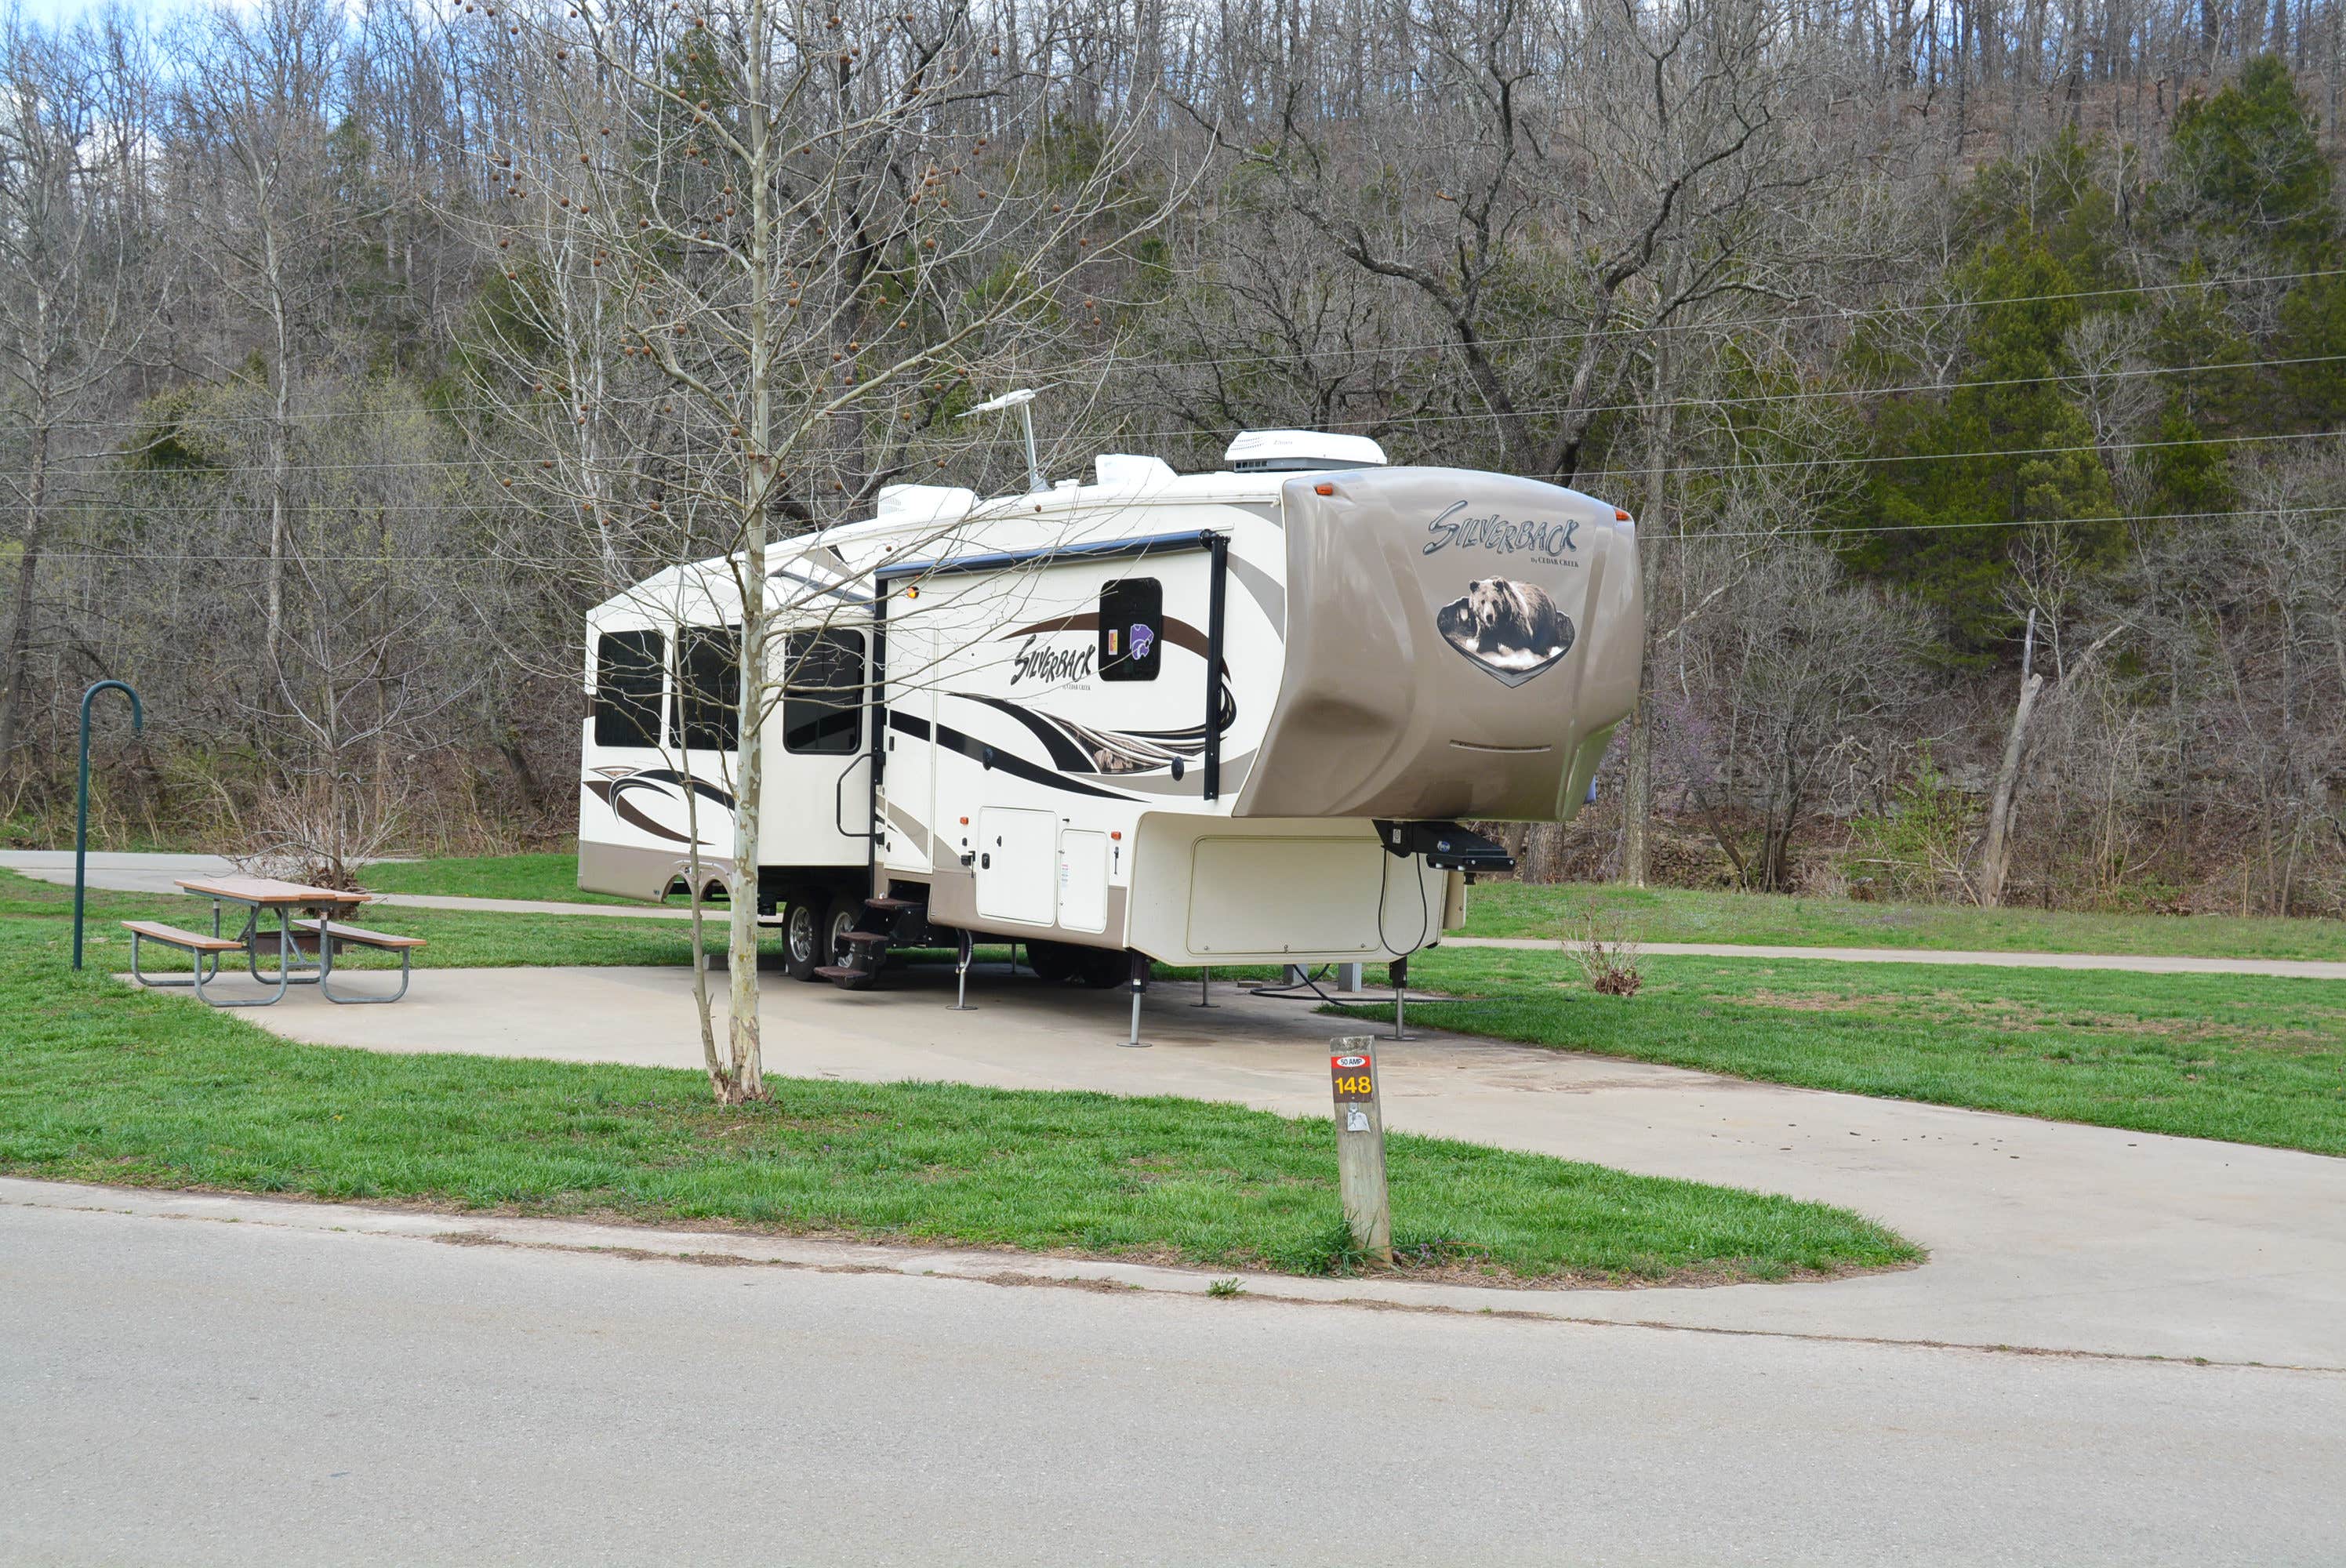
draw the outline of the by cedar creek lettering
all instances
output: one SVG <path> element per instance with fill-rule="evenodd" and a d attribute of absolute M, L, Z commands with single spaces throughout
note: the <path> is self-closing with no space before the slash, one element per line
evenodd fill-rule
<path fill-rule="evenodd" d="M 1027 678 L 1054 682 L 1077 681 L 1090 677 L 1096 649 L 1090 646 L 1078 649 L 1038 647 L 1036 637 L 1029 636 L 1014 657 L 1012 685 Z"/>
<path fill-rule="evenodd" d="M 1423 546 L 1423 554 L 1431 555 L 1454 544 L 1463 548 L 1483 548 L 1506 554 L 1527 550 L 1545 556 L 1576 551 L 1576 535 L 1579 521 L 1510 520 L 1497 514 L 1460 517 L 1468 504 L 1463 501 L 1454 503 L 1427 524 L 1432 539 Z"/>

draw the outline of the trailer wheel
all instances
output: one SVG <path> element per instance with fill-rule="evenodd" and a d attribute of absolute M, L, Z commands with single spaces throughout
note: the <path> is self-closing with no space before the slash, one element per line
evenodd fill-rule
<path fill-rule="evenodd" d="M 821 958 L 818 962 L 823 965 L 851 967 L 853 948 L 843 940 L 847 932 L 855 930 L 862 912 L 863 901 L 860 897 L 842 895 L 831 901 L 822 925 Z"/>
<path fill-rule="evenodd" d="M 1124 952 L 1087 948 L 1082 950 L 1079 976 L 1081 983 L 1091 989 L 1110 989 L 1125 983 L 1129 977 L 1129 962 Z"/>
<path fill-rule="evenodd" d="M 817 978 L 813 972 L 816 967 L 832 962 L 826 952 L 824 921 L 827 905 L 825 901 L 794 897 L 788 901 L 782 924 L 783 950 L 786 972 L 794 979 L 811 982 Z"/>
<path fill-rule="evenodd" d="M 1052 942 L 1028 942 L 1028 962 L 1038 977 L 1049 984 L 1076 983 L 1094 989 L 1108 989 L 1123 983 L 1127 975 L 1126 956 L 1117 952 Z"/>
<path fill-rule="evenodd" d="M 1045 941 L 1030 941 L 1026 943 L 1028 965 L 1039 979 L 1048 984 L 1066 984 L 1076 978 L 1080 962 L 1077 950 L 1069 945 Z"/>

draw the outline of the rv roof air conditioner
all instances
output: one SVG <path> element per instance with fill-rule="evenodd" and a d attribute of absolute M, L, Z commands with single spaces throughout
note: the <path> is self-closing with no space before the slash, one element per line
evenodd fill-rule
<path fill-rule="evenodd" d="M 947 521 L 965 515 L 975 507 L 978 499 L 974 492 L 964 487 L 916 484 L 883 484 L 878 496 L 877 517 L 882 521 L 911 524 Z"/>
<path fill-rule="evenodd" d="M 1095 459 L 1096 484 L 1103 488 L 1120 490 L 1143 490 L 1171 483 L 1178 477 L 1170 465 L 1157 457 L 1117 453 L 1100 453 Z"/>
<path fill-rule="evenodd" d="M 1294 430 L 1241 432 L 1226 451 L 1225 459 L 1232 472 L 1289 472 L 1385 466 L 1389 461 L 1379 443 L 1363 436 Z"/>

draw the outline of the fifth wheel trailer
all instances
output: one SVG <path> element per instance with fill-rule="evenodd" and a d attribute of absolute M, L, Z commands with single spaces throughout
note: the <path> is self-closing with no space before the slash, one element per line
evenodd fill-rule
<path fill-rule="evenodd" d="M 1239 436 L 1220 472 L 1183 475 L 1154 458 L 1101 455 L 1093 479 L 990 500 L 945 486 L 891 486 L 872 519 L 786 540 L 769 552 L 770 669 L 781 698 L 766 711 L 757 889 L 761 912 L 780 917 L 791 972 L 868 986 L 892 943 L 1015 940 L 1044 975 L 1114 984 L 1148 958 L 1180 966 L 1393 962 L 1438 939 L 1448 871 L 1505 868 L 1504 857 L 1461 820 L 1566 821 L 1586 796 L 1610 736 L 1636 702 L 1644 616 L 1634 527 L 1627 512 L 1569 489 L 1490 473 L 1387 465 L 1377 445 L 1360 437 L 1274 431 Z M 729 871 L 738 761 L 736 564 L 722 559 L 669 569 L 594 609 L 588 618 L 579 881 L 591 890 L 654 900 Z"/>

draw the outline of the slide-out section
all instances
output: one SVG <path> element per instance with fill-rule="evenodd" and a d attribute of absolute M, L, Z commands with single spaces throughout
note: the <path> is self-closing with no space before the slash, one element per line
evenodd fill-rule
<path fill-rule="evenodd" d="M 1381 962 L 1412 951 L 1438 937 L 1443 880 L 1420 861 L 1388 855 L 1368 824 L 1306 820 L 1241 821 L 1154 812 L 1143 817 L 1136 836 L 1128 944 L 1164 962 L 1192 964 L 1302 962 Z"/>

